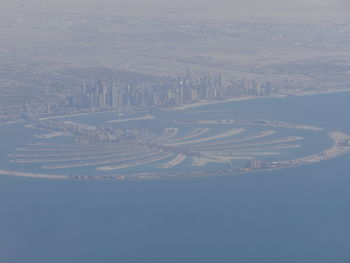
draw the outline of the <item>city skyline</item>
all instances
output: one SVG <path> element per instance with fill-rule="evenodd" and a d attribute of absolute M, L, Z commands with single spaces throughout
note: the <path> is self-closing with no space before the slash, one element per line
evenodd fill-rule
<path fill-rule="evenodd" d="M 349 263 L 350 226 L 350 122 L 347 116 L 350 110 L 350 0 L 44 0 L 0 0 L 0 263 L 298 263 Z"/>

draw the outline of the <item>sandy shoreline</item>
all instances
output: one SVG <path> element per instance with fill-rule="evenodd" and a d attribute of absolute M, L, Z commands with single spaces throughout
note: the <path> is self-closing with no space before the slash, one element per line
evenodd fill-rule
<path fill-rule="evenodd" d="M 155 119 L 155 117 L 151 115 L 144 115 L 146 116 L 131 118 L 125 119 L 121 119 L 106 121 L 106 123 L 113 123 L 128 122 L 133 121 L 144 120 L 148 120 Z"/>
<path fill-rule="evenodd" d="M 319 91 L 301 92 L 286 94 L 280 94 L 268 96 L 256 96 L 238 97 L 220 100 L 212 101 L 202 101 L 197 103 L 182 105 L 167 108 L 163 108 L 160 110 L 169 111 L 182 111 L 188 109 L 200 107 L 204 106 L 234 102 L 244 101 L 251 100 L 273 98 L 285 98 L 289 96 L 307 96 L 329 94 L 342 93 L 346 92 L 350 92 L 350 88 L 346 89 L 329 89 L 325 91 Z M 75 113 L 63 115 L 44 117 L 37 119 L 40 121 L 50 120 L 54 119 L 67 118 L 92 115 L 101 114 L 108 112 L 112 112 L 119 113 L 118 111 L 103 111 L 99 112 L 89 112 Z M 137 118 L 133 118 L 129 119 L 121 120 L 110 121 L 110 123 L 116 122 L 129 121 L 143 120 L 150 119 L 150 115 L 145 118 L 144 117 L 139 119 Z"/>
<path fill-rule="evenodd" d="M 160 166 L 160 168 L 167 169 L 175 166 L 181 163 L 187 158 L 186 156 L 182 154 L 178 154 L 174 159 L 165 164 Z"/>
<path fill-rule="evenodd" d="M 228 137 L 234 136 L 239 134 L 245 131 L 245 129 L 241 129 L 235 128 L 236 129 L 231 129 L 222 133 L 208 137 L 199 139 L 184 141 L 171 143 L 165 144 L 162 145 L 169 146 L 174 146 L 185 145 L 189 144 L 200 143 L 208 141 L 210 141 L 218 139 L 222 139 Z"/>
<path fill-rule="evenodd" d="M 333 140 L 334 144 L 329 148 L 321 152 L 304 157 L 293 160 L 274 162 L 273 165 L 266 168 L 260 169 L 242 170 L 235 172 L 231 172 L 232 175 L 250 173 L 261 171 L 265 171 L 281 169 L 315 163 L 336 158 L 350 153 L 350 135 L 344 133 L 340 131 L 334 131 L 329 133 L 330 138 Z M 52 175 L 36 173 L 29 173 L 17 171 L 0 170 L 0 175 L 32 178 L 45 179 L 89 179 L 89 176 L 79 177 L 81 176 L 61 175 Z M 143 165 L 152 162 L 157 161 L 171 157 L 173 153 L 141 161 L 136 161 L 130 164 L 105 166 L 99 168 L 98 170 L 105 171 L 118 170 L 127 167 Z M 145 179 L 173 177 L 183 177 L 185 174 L 179 175 L 163 174 L 156 174 L 150 175 L 144 174 L 134 175 L 129 178 L 132 179 Z M 106 178 L 113 179 L 128 179 L 128 176 L 123 176 L 119 174 L 115 175 L 97 176 L 92 176 L 91 179 L 102 179 Z M 183 156 L 179 155 L 166 164 L 172 166 L 178 164 L 185 160 Z M 197 160 L 197 164 L 201 165 L 203 163 L 217 161 L 214 157 L 206 158 Z M 216 176 L 218 175 L 214 170 L 212 174 L 203 171 L 202 176 Z M 230 159 L 247 158 L 247 157 L 232 156 Z M 225 162 L 230 161 L 226 157 L 221 161 Z M 199 171 L 195 177 L 201 177 L 200 172 Z M 193 173 L 189 171 L 188 175 L 190 178 Z M 219 172 L 219 175 L 225 175 Z M 220 158 L 223 156 L 216 156 Z"/>
<path fill-rule="evenodd" d="M 180 111 L 188 109 L 193 108 L 212 105 L 233 102 L 261 99 L 274 98 L 285 98 L 289 96 L 296 96 L 300 97 L 305 96 L 319 95 L 328 94 L 342 93 L 346 92 L 350 92 L 350 88 L 348 89 L 340 89 L 338 90 L 334 89 L 325 91 L 315 92 L 317 91 L 306 92 L 283 94 L 268 96 L 252 96 L 244 97 L 232 98 L 216 101 L 205 101 L 192 104 L 176 106 L 171 108 L 166 109 L 166 111 Z"/>
<path fill-rule="evenodd" d="M 102 114 L 106 113 L 106 111 L 100 111 L 96 112 L 91 112 L 73 113 L 65 115 L 61 115 L 45 117 L 40 118 L 37 120 L 41 121 L 65 118 L 77 117 L 84 116 L 93 115 Z M 108 112 L 113 113 L 113 112 L 117 114 L 121 112 L 118 111 L 108 111 Z"/>
<path fill-rule="evenodd" d="M 315 163 L 335 158 L 350 153 L 350 135 L 337 131 L 329 133 L 330 138 L 334 141 L 334 145 L 331 147 L 321 152 L 306 157 L 288 161 L 276 162 L 276 164 L 279 163 L 282 167 L 272 167 L 270 170 L 280 169 Z M 71 179 L 78 178 L 78 176 L 66 175 L 55 175 L 35 173 L 31 173 L 8 170 L 0 170 L 0 175 L 44 179 Z M 281 95 L 277 96 L 261 97 L 256 97 L 234 98 L 221 101 L 203 102 L 195 104 L 179 106 L 171 109 L 172 110 L 185 110 L 189 108 L 199 107 L 207 105 L 224 103 L 236 101 L 242 101 L 254 99 L 275 98 L 283 98 L 288 96 L 286 95 Z M 342 90 L 332 90 L 321 92 L 306 92 L 290 95 L 301 96 L 309 96 L 325 94 L 330 94 L 346 92 L 350 92 L 350 89 L 346 89 Z M 179 155 L 167 163 L 170 166 L 182 162 L 183 156 Z M 122 166 L 114 165 L 110 166 L 104 166 L 101 170 L 117 170 L 123 168 Z M 304 125 L 296 126 L 299 129 L 314 129 L 319 127 L 315 127 Z M 49 117 L 48 119 L 69 117 L 68 115 L 64 116 Z M 134 166 L 143 165 L 138 162 L 131 164 Z M 103 179 L 104 177 L 95 176 L 94 179 Z M 85 113 L 81 115 L 85 115 L 93 114 L 95 113 Z M 260 171 L 260 170 L 252 170 L 248 172 Z M 53 134 L 44 134 L 44 136 L 51 135 Z M 269 169 L 261 169 L 261 171 L 268 170 Z M 74 116 L 81 116 L 80 113 Z M 161 178 L 166 177 L 161 175 L 159 177 Z M 204 177 L 207 172 L 203 172 Z M 215 176 L 215 172 L 213 172 L 213 176 Z"/>
<path fill-rule="evenodd" d="M 30 173 L 15 171 L 4 170 L 0 170 L 0 175 L 10 176 L 23 177 L 31 178 L 44 179 L 60 179 L 60 180 L 64 179 L 68 179 L 70 177 L 67 175 L 51 175 L 36 173 Z"/>
<path fill-rule="evenodd" d="M 333 140 L 334 144 L 329 148 L 319 153 L 318 153 L 301 158 L 300 158 L 293 160 L 277 162 L 275 163 L 283 165 L 282 167 L 295 166 L 306 164 L 318 163 L 319 162 L 333 159 L 348 153 L 350 152 L 350 135 L 344 133 L 340 131 L 331 131 L 333 132 L 329 132 L 329 137 Z"/>
<path fill-rule="evenodd" d="M 211 105 L 227 103 L 231 102 L 235 102 L 251 100 L 257 99 L 272 98 L 283 98 L 288 96 L 286 95 L 276 95 L 272 96 L 265 96 L 267 97 L 259 96 L 250 96 L 246 97 L 232 98 L 223 100 L 215 101 L 205 101 L 192 104 L 177 106 L 171 108 L 165 109 L 168 111 L 180 111 L 188 109 L 193 108 Z"/>

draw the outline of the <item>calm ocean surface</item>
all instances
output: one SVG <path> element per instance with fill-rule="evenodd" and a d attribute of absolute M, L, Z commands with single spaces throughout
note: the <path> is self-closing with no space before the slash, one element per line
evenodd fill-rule
<path fill-rule="evenodd" d="M 255 262 L 280 263 L 321 263 L 350 262 L 350 155 L 313 165 L 241 176 L 227 176 L 212 178 L 141 181 L 52 181 L 0 176 L 0 263 L 92 263 L 99 262 L 146 263 L 228 262 L 251 263 Z M 260 100 L 209 106 L 204 109 L 237 109 L 237 119 L 260 119 L 279 120 L 325 127 L 330 130 L 335 129 L 350 133 L 350 93 Z M 6 144 L 2 141 L 2 147 L 7 148 Z"/>

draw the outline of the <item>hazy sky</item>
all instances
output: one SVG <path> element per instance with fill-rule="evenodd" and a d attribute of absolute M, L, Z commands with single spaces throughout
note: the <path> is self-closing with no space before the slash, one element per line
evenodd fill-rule
<path fill-rule="evenodd" d="M 230 19 L 246 17 L 302 17 L 306 18 L 321 17 L 327 18 L 350 17 L 350 0 L 209 0 L 108 0 L 0 0 L 0 8 L 45 11 L 96 13 L 100 13 L 134 15 L 165 15 L 188 16 Z"/>

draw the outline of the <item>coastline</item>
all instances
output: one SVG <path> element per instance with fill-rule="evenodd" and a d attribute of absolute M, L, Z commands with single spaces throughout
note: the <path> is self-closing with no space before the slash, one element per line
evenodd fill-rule
<path fill-rule="evenodd" d="M 211 105 L 227 103 L 232 102 L 244 101 L 251 100 L 259 99 L 272 98 L 284 98 L 288 96 L 286 95 L 276 95 L 272 96 L 252 96 L 235 98 L 231 98 L 223 100 L 213 101 L 204 101 L 192 104 L 183 105 L 177 106 L 170 108 L 166 109 L 166 111 L 180 111 L 189 109 L 194 108 Z"/>
<path fill-rule="evenodd" d="M 65 175 L 51 175 L 35 173 L 29 173 L 17 171 L 4 170 L 0 170 L 0 175 L 8 176 L 23 177 L 41 179 L 57 179 L 64 180 L 69 178 L 69 176 Z"/>
<path fill-rule="evenodd" d="M 36 173 L 31 173 L 9 170 L 0 170 L 0 175 L 31 178 L 41 179 L 62 180 L 103 180 L 107 179 L 112 180 L 161 179 L 180 178 L 187 178 L 210 177 L 228 175 L 232 176 L 260 172 L 286 169 L 296 167 L 303 165 L 313 164 L 328 160 L 334 159 L 350 153 L 350 135 L 340 131 L 333 131 L 328 133 L 333 142 L 334 142 L 332 146 L 318 153 L 292 160 L 281 161 L 268 163 L 266 167 L 256 168 L 240 168 L 233 170 L 220 170 L 209 172 L 206 171 L 200 172 L 199 171 L 186 173 L 168 173 L 170 174 L 162 173 L 142 173 L 126 175 L 121 174 L 109 175 L 82 176 L 74 175 L 51 175 Z M 99 169 L 103 171 L 116 170 L 124 167 L 122 166 L 106 166 Z M 171 166 L 174 162 L 183 162 L 183 157 L 179 155 L 174 159 L 166 164 Z M 171 155 L 160 157 L 163 158 L 167 158 Z"/>
<path fill-rule="evenodd" d="M 248 171 L 232 172 L 227 174 L 234 175 L 252 173 L 271 170 L 281 169 L 285 169 L 307 164 L 317 163 L 323 161 L 336 158 L 344 155 L 350 153 L 350 136 L 341 132 L 334 132 L 329 134 L 334 142 L 333 146 L 319 153 L 294 160 L 278 162 L 281 166 L 279 167 L 271 167 L 256 169 L 252 169 Z M 73 179 L 71 180 L 80 179 L 94 179 L 98 180 L 105 179 L 144 179 L 167 178 L 171 178 L 178 177 L 185 178 L 215 176 L 222 175 L 223 173 L 219 171 L 213 171 L 213 175 L 206 172 L 194 174 L 190 172 L 187 174 L 153 174 L 151 173 L 147 175 L 145 174 L 124 175 L 120 174 L 116 175 L 103 175 L 89 176 L 67 175 L 54 175 L 35 173 L 7 170 L 0 170 L 0 175 L 45 179 L 57 179 L 64 180 Z M 233 98 L 225 101 L 205 102 L 197 103 L 199 104 L 181 106 L 180 110 L 208 105 L 225 103 L 235 101 L 239 101 L 255 99 L 272 98 L 284 98 L 289 95 L 278 95 L 280 96 L 257 97 Z M 290 95 L 297 96 L 308 96 L 330 94 L 350 92 L 350 89 L 345 89 L 341 90 L 330 90 L 322 92 L 306 92 Z M 181 161 L 180 156 L 177 160 L 175 157 L 174 162 Z M 344 145 L 344 141 L 348 141 L 346 145 Z M 169 165 L 173 164 L 169 161 Z M 340 136 L 340 138 L 335 138 Z"/>
<path fill-rule="evenodd" d="M 190 104 L 181 105 L 165 108 L 159 108 L 160 110 L 165 111 L 183 111 L 189 109 L 218 104 L 223 104 L 233 102 L 247 101 L 251 100 L 264 99 L 273 99 L 286 98 L 290 96 L 295 96 L 299 97 L 308 96 L 318 95 L 333 94 L 339 93 L 350 92 L 350 88 L 345 89 L 330 89 L 323 91 L 306 91 L 293 93 L 270 95 L 272 96 L 257 96 L 237 97 L 220 100 L 210 101 L 201 101 L 196 103 Z M 58 115 L 54 116 L 42 117 L 38 119 L 40 121 L 69 118 L 73 117 L 86 116 L 107 113 L 105 112 L 117 113 L 117 114 L 121 112 L 114 110 L 107 110 L 109 111 L 88 112 L 84 112 L 70 113 L 66 115 Z M 131 118 L 125 120 L 128 121 L 139 120 Z M 122 122 L 122 118 L 121 120 L 110 121 L 112 122 Z M 149 117 L 147 115 L 147 120 Z"/>
<path fill-rule="evenodd" d="M 305 92 L 307 91 L 302 92 L 286 94 L 280 94 L 269 96 L 252 96 L 244 97 L 232 98 L 216 101 L 204 101 L 192 104 L 189 104 L 177 106 L 165 109 L 165 111 L 181 111 L 193 108 L 218 104 L 222 104 L 232 102 L 246 101 L 250 100 L 263 99 L 273 98 L 274 99 L 282 98 L 286 98 L 290 96 L 295 96 L 299 97 L 308 96 L 320 95 L 333 94 L 339 93 L 350 92 L 350 88 L 346 89 L 335 89 L 323 91 L 318 91 L 320 92 L 315 91 Z"/>

